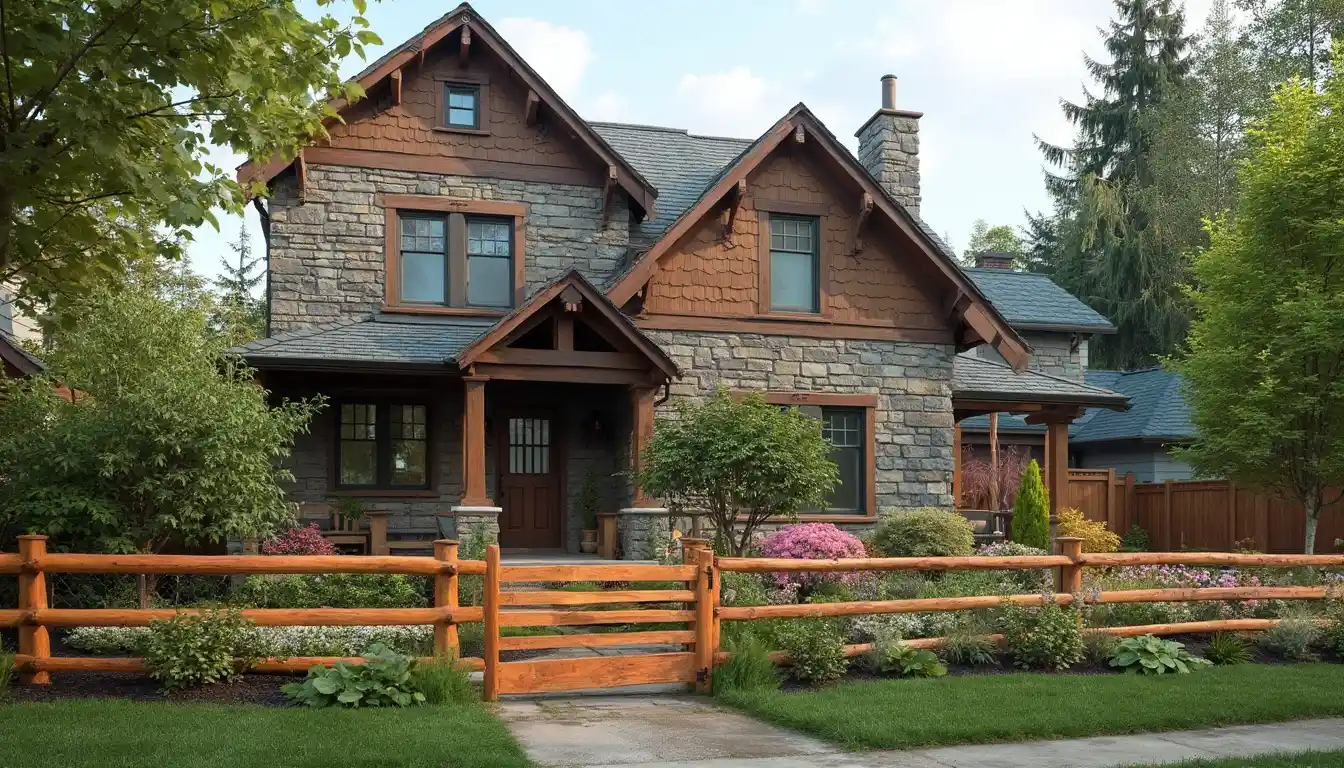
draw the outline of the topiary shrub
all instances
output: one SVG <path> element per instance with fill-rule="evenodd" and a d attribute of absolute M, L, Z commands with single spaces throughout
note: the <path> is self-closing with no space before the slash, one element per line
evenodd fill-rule
<path fill-rule="evenodd" d="M 1059 536 L 1076 537 L 1082 539 L 1082 551 L 1086 553 L 1105 553 L 1116 552 L 1120 545 L 1120 538 L 1108 529 L 1104 522 L 1085 519 L 1083 512 L 1075 508 L 1066 508 L 1059 511 L 1057 531 Z"/>
<path fill-rule="evenodd" d="M 932 508 L 925 508 L 897 514 L 884 519 L 873 538 L 880 554 L 890 557 L 968 556 L 972 554 L 974 547 L 974 533 L 970 522 L 957 513 Z"/>
<path fill-rule="evenodd" d="M 766 536 L 760 544 L 761 556 L 769 558 L 805 559 L 830 559 L 861 558 L 866 556 L 864 545 L 859 538 L 842 530 L 830 523 L 806 523 L 784 526 Z M 864 576 L 860 572 L 841 573 L 816 573 L 792 572 L 769 575 L 777 588 L 796 583 L 805 590 L 823 582 L 856 583 Z"/>
<path fill-rule="evenodd" d="M 332 543 L 322 536 L 318 525 L 313 523 L 306 526 L 293 527 L 276 537 L 262 542 L 260 551 L 266 555 L 335 555 L 339 553 Z"/>
<path fill-rule="evenodd" d="M 1022 481 L 1017 495 L 1014 501 L 1011 522 L 1011 533 L 1013 541 L 1029 546 L 1045 550 L 1050 548 L 1049 510 L 1049 495 L 1042 482 L 1039 464 L 1033 459 L 1028 464 L 1022 475 Z"/>

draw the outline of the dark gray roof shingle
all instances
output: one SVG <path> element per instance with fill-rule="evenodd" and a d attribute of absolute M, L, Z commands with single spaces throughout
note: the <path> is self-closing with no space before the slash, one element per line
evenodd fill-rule
<path fill-rule="evenodd" d="M 1081 405 L 1124 408 L 1128 399 L 1124 396 L 1103 388 L 1075 382 L 1061 377 L 1029 370 L 1019 372 L 1001 363 L 962 355 L 954 359 L 952 388 L 954 397 L 994 400 L 1020 400 L 1062 403 L 1077 403 Z"/>
<path fill-rule="evenodd" d="M 354 364 L 441 365 L 452 361 L 460 351 L 496 324 L 494 319 L 375 314 L 364 318 L 335 322 L 303 329 L 244 344 L 232 350 L 254 364 L 262 367 L 281 361 L 328 362 L 336 366 Z"/>
<path fill-rule="evenodd" d="M 14 356 L 15 366 L 22 370 L 41 371 L 45 370 L 46 366 L 42 360 L 26 350 L 16 336 L 0 328 L 0 344 L 5 345 L 8 350 L 13 350 L 9 353 Z"/>
<path fill-rule="evenodd" d="M 980 290 L 1017 330 L 1044 329 L 1112 333 L 1116 329 L 1107 319 L 1042 274 L 990 268 L 973 268 L 964 270 Z"/>
<path fill-rule="evenodd" d="M 1195 438 L 1195 428 L 1190 419 L 1190 408 L 1182 393 L 1183 381 L 1179 374 L 1159 368 L 1129 372 L 1107 371 L 1088 371 L 1085 375 L 1087 382 L 1129 395 L 1132 408 L 1126 413 L 1098 412 L 1089 416 L 1072 439 L 1076 442 L 1093 442 L 1117 440 L 1153 440 L 1186 441 Z"/>

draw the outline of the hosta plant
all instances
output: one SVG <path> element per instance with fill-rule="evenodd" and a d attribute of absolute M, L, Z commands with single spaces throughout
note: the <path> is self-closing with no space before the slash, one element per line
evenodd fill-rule
<path fill-rule="evenodd" d="M 903 677 L 919 677 L 934 678 L 944 676 L 948 671 L 935 652 L 915 648 L 897 641 L 881 649 L 879 658 L 875 660 L 876 670 L 883 673 L 896 673 Z"/>
<path fill-rule="evenodd" d="M 283 692 L 299 703 L 314 708 L 337 706 L 350 708 L 371 707 L 405 707 L 423 704 L 427 698 L 418 689 L 413 673 L 415 661 L 412 657 L 397 654 L 381 646 L 374 646 L 367 651 L 365 664 L 335 663 L 332 667 L 316 666 L 309 669 L 306 679 L 301 683 L 291 683 L 282 687 Z"/>
<path fill-rule="evenodd" d="M 1126 638 L 1119 643 L 1110 660 L 1110 665 L 1128 672 L 1154 675 L 1168 673 L 1187 674 L 1194 669 L 1212 664 L 1208 660 L 1191 655 L 1180 642 L 1162 639 L 1150 634 L 1139 637 Z"/>

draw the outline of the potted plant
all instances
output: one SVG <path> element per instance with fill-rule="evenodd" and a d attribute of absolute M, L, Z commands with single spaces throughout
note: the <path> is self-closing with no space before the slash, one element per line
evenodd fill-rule
<path fill-rule="evenodd" d="M 597 475 L 592 469 L 587 469 L 575 503 L 582 522 L 580 550 L 585 554 L 596 554 L 598 543 L 597 516 L 600 500 Z"/>

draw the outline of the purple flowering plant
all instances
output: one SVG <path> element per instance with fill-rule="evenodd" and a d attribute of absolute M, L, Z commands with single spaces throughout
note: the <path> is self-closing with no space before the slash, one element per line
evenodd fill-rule
<path fill-rule="evenodd" d="M 769 534 L 761 541 L 760 549 L 762 557 L 797 559 L 828 559 L 861 558 L 866 556 L 864 545 L 859 538 L 842 530 L 830 523 L 804 523 L 785 526 Z M 783 588 L 793 584 L 806 588 L 825 581 L 837 582 L 848 585 L 856 585 L 865 575 L 859 572 L 837 573 L 817 573 L 797 572 L 770 574 L 771 578 L 776 587 Z"/>

